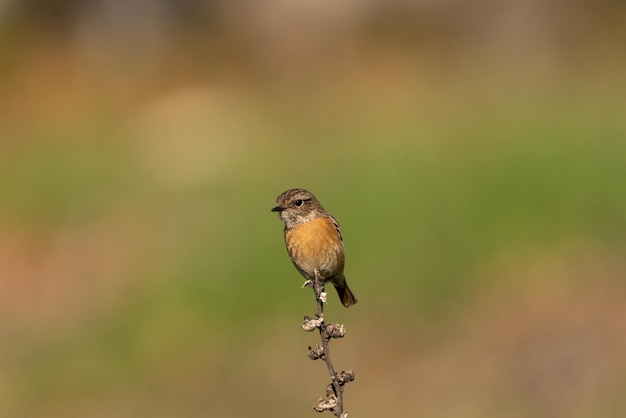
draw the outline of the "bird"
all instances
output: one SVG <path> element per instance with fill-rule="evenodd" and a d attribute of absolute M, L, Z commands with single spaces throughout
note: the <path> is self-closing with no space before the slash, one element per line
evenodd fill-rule
<path fill-rule="evenodd" d="M 335 218 L 325 210 L 313 193 L 303 189 L 296 188 L 287 190 L 279 195 L 276 201 L 276 206 L 270 210 L 278 213 L 284 224 L 284 237 L 287 251 L 292 262 L 300 274 L 307 279 L 307 283 L 313 283 L 317 273 L 324 283 L 331 282 L 335 288 L 343 305 L 347 308 L 357 303 L 357 299 L 352 292 L 346 281 L 344 273 L 345 258 L 343 240 L 339 225 Z"/>

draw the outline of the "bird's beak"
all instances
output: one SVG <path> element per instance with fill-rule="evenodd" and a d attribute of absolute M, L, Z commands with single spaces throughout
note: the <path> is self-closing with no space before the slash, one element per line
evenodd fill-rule
<path fill-rule="evenodd" d="M 273 212 L 281 212 L 284 208 L 280 206 L 277 206 L 273 208 L 270 210 Z"/>

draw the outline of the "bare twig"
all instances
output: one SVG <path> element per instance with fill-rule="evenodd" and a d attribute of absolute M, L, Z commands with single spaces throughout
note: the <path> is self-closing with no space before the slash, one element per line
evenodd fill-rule
<path fill-rule="evenodd" d="M 315 294 L 317 306 L 316 318 L 304 317 L 303 329 L 310 332 L 317 328 L 320 333 L 321 341 L 322 345 L 316 344 L 315 347 L 309 347 L 308 357 L 314 360 L 323 359 L 327 367 L 331 382 L 326 389 L 325 398 L 320 398 L 314 409 L 319 412 L 330 411 L 338 418 L 348 418 L 348 413 L 344 412 L 343 397 L 343 386 L 355 378 L 354 372 L 350 370 L 346 371 L 335 372 L 330 353 L 329 341 L 333 338 L 342 338 L 345 334 L 345 327 L 341 324 L 326 324 L 324 320 L 324 315 L 323 310 L 326 299 L 326 294 L 324 291 L 324 278 L 316 271 L 314 280 L 304 284 L 312 287 Z"/>

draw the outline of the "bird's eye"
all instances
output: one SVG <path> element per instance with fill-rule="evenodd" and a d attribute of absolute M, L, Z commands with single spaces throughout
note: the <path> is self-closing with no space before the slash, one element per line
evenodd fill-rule
<path fill-rule="evenodd" d="M 302 206 L 303 202 L 303 200 L 299 199 L 295 201 L 295 205 L 299 207 Z"/>

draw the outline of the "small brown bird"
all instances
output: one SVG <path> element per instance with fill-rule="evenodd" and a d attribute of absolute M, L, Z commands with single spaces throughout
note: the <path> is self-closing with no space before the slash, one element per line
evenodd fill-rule
<path fill-rule="evenodd" d="M 324 282 L 331 282 L 335 287 L 344 306 L 349 307 L 358 301 L 348 286 L 343 272 L 345 260 L 344 250 L 341 232 L 337 221 L 322 206 L 313 194 L 303 189 L 289 189 L 278 196 L 275 207 L 270 210 L 274 212 L 278 212 L 285 225 L 284 234 L 287 251 L 296 269 L 307 279 L 313 281 L 317 272 L 323 278 Z"/>

